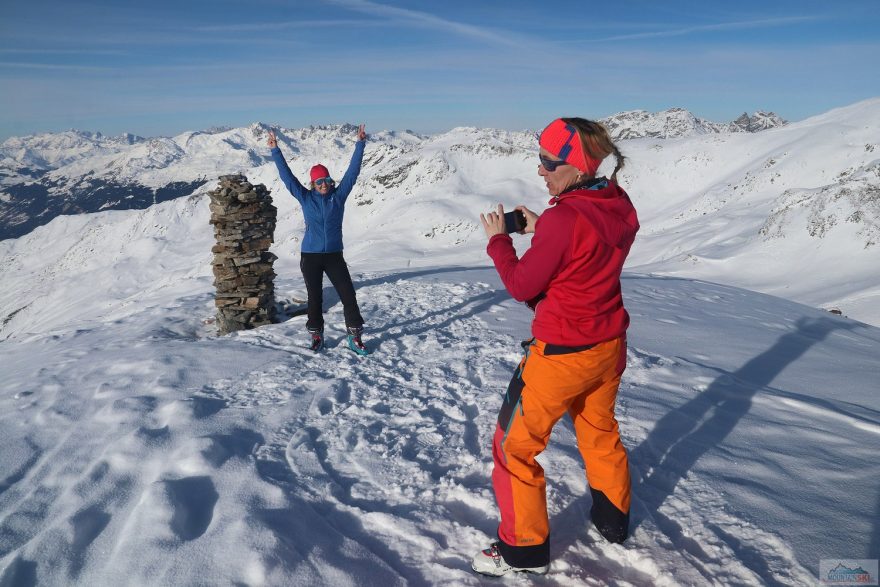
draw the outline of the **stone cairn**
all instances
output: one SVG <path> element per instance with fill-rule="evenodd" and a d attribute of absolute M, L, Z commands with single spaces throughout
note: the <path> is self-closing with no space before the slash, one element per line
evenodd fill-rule
<path fill-rule="evenodd" d="M 220 187 L 209 193 L 211 218 L 217 243 L 212 249 L 214 255 L 212 263 L 216 289 L 217 324 L 220 335 L 273 323 L 276 318 L 273 263 L 278 257 L 268 250 L 273 241 L 277 212 L 269 192 L 263 184 L 253 186 L 243 174 L 220 176 Z"/>

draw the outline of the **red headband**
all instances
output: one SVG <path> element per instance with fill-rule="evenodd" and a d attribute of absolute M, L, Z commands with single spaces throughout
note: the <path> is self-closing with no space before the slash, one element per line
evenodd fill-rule
<path fill-rule="evenodd" d="M 593 159 L 584 151 L 580 137 L 574 126 L 559 118 L 550 123 L 541 134 L 539 140 L 539 145 L 562 160 L 574 166 L 582 172 L 590 176 L 595 176 L 596 172 L 601 164 L 601 160 Z"/>

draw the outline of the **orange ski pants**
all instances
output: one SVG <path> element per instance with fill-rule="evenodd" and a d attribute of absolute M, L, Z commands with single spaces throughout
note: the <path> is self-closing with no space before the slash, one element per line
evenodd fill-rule
<path fill-rule="evenodd" d="M 509 547 L 537 547 L 549 541 L 549 523 L 546 504 L 546 485 L 543 468 L 534 458 L 546 448 L 553 426 L 566 412 L 572 417 L 579 451 L 584 461 L 589 486 L 604 493 L 612 504 L 626 514 L 630 507 L 630 478 L 626 451 L 620 440 L 618 426 L 614 412 L 619 383 L 626 364 L 626 342 L 624 336 L 610 341 L 576 349 L 556 346 L 532 339 L 505 395 L 493 442 L 493 487 L 501 515 L 498 537 Z"/>

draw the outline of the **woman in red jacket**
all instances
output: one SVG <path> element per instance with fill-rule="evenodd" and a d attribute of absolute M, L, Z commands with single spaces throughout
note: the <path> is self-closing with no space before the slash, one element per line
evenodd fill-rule
<path fill-rule="evenodd" d="M 526 217 L 525 233 L 534 233 L 530 248 L 518 259 L 510 237 L 505 233 L 502 207 L 480 218 L 489 239 L 487 250 L 507 290 L 516 300 L 528 302 L 535 310 L 531 341 L 524 343 L 525 353 L 509 385 L 499 415 L 493 442 L 493 486 L 501 517 L 497 541 L 475 555 L 471 566 L 479 572 L 496 576 L 519 570 L 544 574 L 549 568 L 549 527 L 544 474 L 535 457 L 545 449 L 554 424 L 567 413 L 572 419 L 580 453 L 585 463 L 592 499 L 591 518 L 598 531 L 609 541 L 620 543 L 629 535 L 630 481 L 626 450 L 621 443 L 614 408 L 620 379 L 626 364 L 625 334 L 630 319 L 622 303 L 620 279 L 622 268 L 639 226 L 635 209 L 626 193 L 616 184 L 616 175 L 625 160 L 601 124 L 580 118 L 559 118 L 548 125 L 539 137 L 540 157 L 539 174 L 546 181 L 551 206 L 539 216 L 524 206 L 517 207 Z M 595 176 L 602 160 L 612 153 L 618 162 L 610 179 Z"/>

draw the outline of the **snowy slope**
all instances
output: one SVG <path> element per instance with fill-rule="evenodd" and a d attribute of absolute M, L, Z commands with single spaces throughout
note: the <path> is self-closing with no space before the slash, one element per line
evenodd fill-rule
<path fill-rule="evenodd" d="M 685 140 L 659 141 L 644 139 L 627 143 L 631 164 L 623 181 L 636 201 L 643 227 L 629 265 L 643 271 L 693 277 L 732 284 L 826 308 L 837 307 L 850 317 L 880 325 L 880 198 L 880 99 L 874 99 L 780 128 L 756 134 L 709 135 Z"/>
<path fill-rule="evenodd" d="M 469 556 L 493 536 L 497 517 L 491 493 L 489 443 L 505 385 L 519 357 L 518 341 L 528 336 L 529 311 L 508 298 L 491 268 L 445 266 L 375 270 L 360 256 L 351 258 L 374 355 L 360 360 L 338 343 L 344 335 L 340 304 L 328 307 L 329 349 L 316 357 L 304 348 L 304 317 L 222 338 L 213 335 L 211 282 L 171 263 L 167 280 L 134 294 L 112 269 L 89 268 L 90 291 L 71 280 L 75 296 L 96 313 L 74 323 L 46 317 L 45 326 L 0 343 L 0 471 L 0 581 L 5 585 L 319 585 L 496 584 L 469 571 Z M 880 412 L 876 397 L 880 330 L 780 299 L 696 281 L 631 274 L 623 282 L 632 321 L 628 367 L 618 404 L 621 429 L 631 456 L 634 489 L 633 536 L 623 546 L 606 544 L 586 522 L 590 502 L 570 423 L 561 423 L 541 461 L 548 473 L 553 565 L 547 584 L 572 585 L 813 584 L 820 558 L 875 556 Z M 278 290 L 302 296 L 301 279 L 287 270 Z M 132 257 L 150 254 L 157 241 L 138 242 Z"/>

